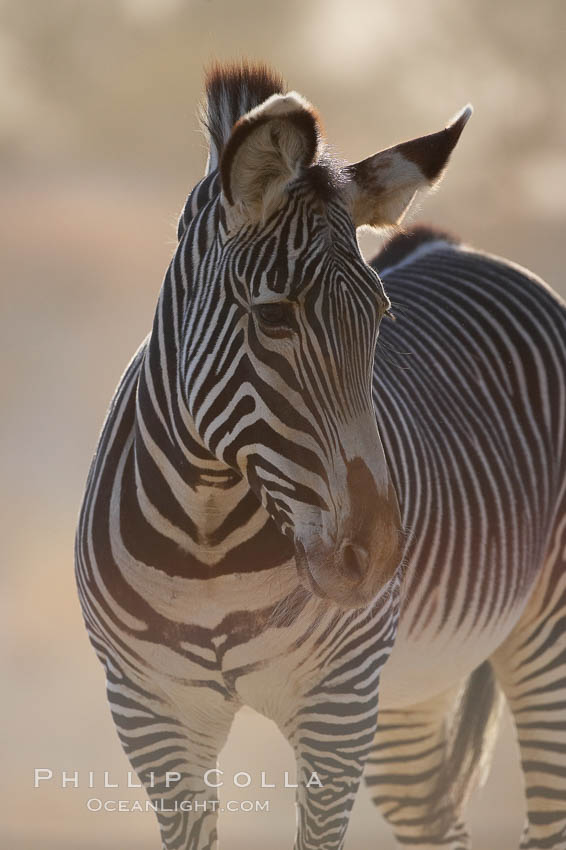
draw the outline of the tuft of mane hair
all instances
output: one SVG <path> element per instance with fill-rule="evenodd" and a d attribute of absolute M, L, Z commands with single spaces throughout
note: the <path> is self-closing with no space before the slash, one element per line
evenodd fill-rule
<path fill-rule="evenodd" d="M 414 225 L 407 230 L 396 233 L 388 240 L 371 262 L 371 266 L 380 274 L 389 268 L 397 265 L 426 243 L 440 241 L 454 245 L 460 244 L 458 238 L 440 229 L 425 225 Z"/>
<path fill-rule="evenodd" d="M 201 122 L 209 140 L 209 160 L 207 168 L 208 173 L 217 168 L 225 145 L 229 138 L 234 125 L 242 116 L 275 94 L 286 94 L 287 87 L 282 77 L 263 63 L 250 63 L 245 60 L 239 63 L 215 64 L 206 72 L 205 83 L 206 102 L 201 112 Z"/>

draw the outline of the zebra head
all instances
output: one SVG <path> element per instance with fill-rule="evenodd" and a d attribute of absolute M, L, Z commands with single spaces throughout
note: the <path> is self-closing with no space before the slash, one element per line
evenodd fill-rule
<path fill-rule="evenodd" d="M 313 107 L 297 93 L 282 94 L 278 79 L 271 86 L 252 69 L 219 71 L 209 84 L 207 121 L 210 131 L 209 175 L 197 189 L 207 202 L 200 207 L 194 201 L 184 237 L 192 269 L 183 363 L 189 412 L 204 446 L 220 461 L 240 473 L 282 533 L 293 541 L 300 580 L 316 594 L 350 608 L 368 604 L 393 576 L 401 558 L 401 517 L 377 427 L 371 394 L 374 379 L 379 392 L 379 363 L 374 360 L 379 324 L 391 306 L 377 274 L 363 261 L 355 233 L 361 225 L 388 226 L 399 221 L 418 190 L 437 181 L 470 113 L 465 110 L 442 132 L 393 147 L 352 166 L 333 162 L 322 145 L 319 121 Z"/>

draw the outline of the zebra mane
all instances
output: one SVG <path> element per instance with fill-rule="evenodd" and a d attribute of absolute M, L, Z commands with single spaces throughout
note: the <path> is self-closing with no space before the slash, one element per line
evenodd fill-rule
<path fill-rule="evenodd" d="M 442 229 L 424 224 L 415 224 L 406 229 L 399 230 L 388 239 L 381 248 L 379 252 L 371 261 L 372 267 L 381 275 L 386 271 L 402 263 L 419 249 L 426 245 L 432 245 L 438 242 L 443 242 L 449 245 L 458 246 L 460 241 L 457 237 Z"/>
<path fill-rule="evenodd" d="M 231 133 L 233 127 L 239 118 L 274 94 L 285 94 L 287 86 L 281 76 L 262 63 L 250 63 L 245 60 L 239 63 L 215 64 L 207 72 L 205 80 L 206 101 L 201 111 L 201 123 L 209 141 L 209 159 L 207 170 L 208 174 L 217 167 L 224 147 Z"/>

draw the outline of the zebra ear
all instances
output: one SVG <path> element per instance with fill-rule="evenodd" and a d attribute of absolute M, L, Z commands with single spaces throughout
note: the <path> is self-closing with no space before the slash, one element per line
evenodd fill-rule
<path fill-rule="evenodd" d="M 451 153 L 472 113 L 472 106 L 467 104 L 442 131 L 406 142 L 380 152 L 360 162 L 346 167 L 347 193 L 355 226 L 367 225 L 375 227 L 395 225 L 400 222 L 408 209 L 418 190 L 432 187 L 439 182 Z"/>
<path fill-rule="evenodd" d="M 297 93 L 292 92 L 285 95 L 274 95 L 239 119 L 235 125 L 223 151 L 220 167 L 223 194 L 229 205 L 245 218 L 259 220 L 268 216 L 280 203 L 288 184 L 317 158 L 319 143 L 319 127 L 315 111 L 311 105 Z"/>

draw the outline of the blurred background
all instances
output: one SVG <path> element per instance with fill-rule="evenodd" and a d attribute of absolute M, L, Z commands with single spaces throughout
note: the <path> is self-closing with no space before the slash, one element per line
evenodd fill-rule
<path fill-rule="evenodd" d="M 0 675 L 2 683 L 0 846 L 18 850 L 156 849 L 159 845 L 153 814 L 90 813 L 86 799 L 144 799 L 143 793 L 125 789 L 127 762 L 121 752 L 106 705 L 102 671 L 88 643 L 75 595 L 73 572 L 74 527 L 90 459 L 106 409 L 121 372 L 149 328 L 161 281 L 175 245 L 175 222 L 186 195 L 203 171 L 207 153 L 196 118 L 204 65 L 214 59 L 260 58 L 272 64 L 320 110 L 330 142 L 341 155 L 353 161 L 404 139 L 438 130 L 468 100 L 476 111 L 459 144 L 442 187 L 415 216 L 460 234 L 466 241 L 530 267 L 565 295 L 566 133 L 566 5 L 560 0 L 468 0 L 288 0 L 284 3 L 247 0 L 53 0 L 0 0 L 0 210 L 3 413 L 1 423 L 3 548 Z M 507 718 L 488 785 L 473 801 L 472 822 L 478 850 L 516 848 L 523 817 L 518 760 Z M 280 785 L 283 771 L 293 769 L 290 751 L 269 722 L 245 710 L 237 719 L 221 765 L 227 770 L 249 770 L 256 779 L 267 764 Z M 292 791 L 268 792 L 271 814 L 231 813 L 220 818 L 225 848 L 290 848 L 294 826 Z M 347 848 L 394 847 L 389 832 L 372 809 L 365 788 L 356 803 Z M 33 768 L 51 768 L 55 779 L 33 789 Z M 81 771 L 81 787 L 61 789 L 61 772 Z M 369 256 L 378 248 L 378 236 L 363 236 L 363 251 Z M 250 799 L 250 793 L 227 787 L 222 799 Z M 120 790 L 102 788 L 104 769 Z M 96 789 L 87 789 L 88 770 L 96 772 Z"/>

